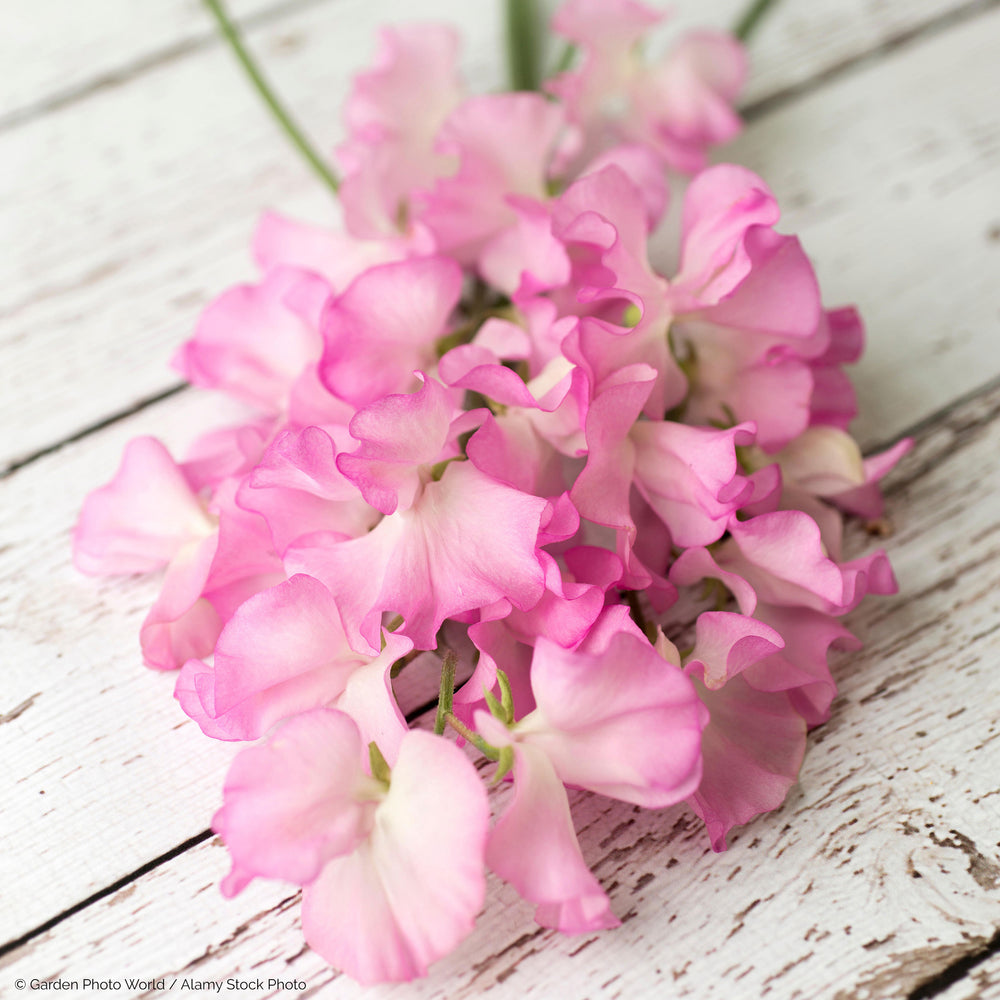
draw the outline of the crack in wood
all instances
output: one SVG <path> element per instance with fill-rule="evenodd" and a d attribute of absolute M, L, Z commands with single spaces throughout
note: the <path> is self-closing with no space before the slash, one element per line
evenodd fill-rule
<path fill-rule="evenodd" d="M 36 692 L 23 701 L 8 713 L 4 714 L 0 714 L 0 725 L 14 721 L 30 708 L 41 695 L 41 692 Z"/>

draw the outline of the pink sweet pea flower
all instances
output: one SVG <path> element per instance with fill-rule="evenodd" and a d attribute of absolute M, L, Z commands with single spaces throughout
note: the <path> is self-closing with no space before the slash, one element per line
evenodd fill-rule
<path fill-rule="evenodd" d="M 402 238 L 372 239 L 359 239 L 344 233 L 287 218 L 274 212 L 266 212 L 259 221 L 253 237 L 253 256 L 258 265 L 265 274 L 286 266 L 314 272 L 327 280 L 334 292 L 341 292 L 358 276 L 370 267 L 406 258 L 415 252 L 431 253 L 434 249 L 428 241 L 423 244 Z"/>
<path fill-rule="evenodd" d="M 714 552 L 696 547 L 685 550 L 671 567 L 670 580 L 678 585 L 688 585 L 706 577 L 719 579 L 735 596 L 744 614 L 753 614 L 759 603 L 782 606 L 810 608 L 827 615 L 842 615 L 856 607 L 866 593 L 885 594 L 896 593 L 897 586 L 884 551 L 880 550 L 850 562 L 838 564 L 824 550 L 819 526 L 808 514 L 797 510 L 782 510 L 759 515 L 743 522 L 732 516 L 728 524 L 729 536 Z"/>
<path fill-rule="evenodd" d="M 796 238 L 776 233 L 771 227 L 777 218 L 777 204 L 763 180 L 743 168 L 723 165 L 706 169 L 692 182 L 685 196 L 681 269 L 671 286 L 674 320 L 670 333 L 689 373 L 690 393 L 685 402 L 685 421 L 697 423 L 728 422 L 733 419 L 755 421 L 758 442 L 768 453 L 779 450 L 809 426 L 814 387 L 813 362 L 828 350 L 831 333 L 821 308 L 818 285 L 811 265 Z"/>
<path fill-rule="evenodd" d="M 318 320 L 332 289 L 324 279 L 311 272 L 285 267 L 269 272 L 258 285 L 239 285 L 220 296 L 204 311 L 193 338 L 183 345 L 171 363 L 191 383 L 201 387 L 218 389 L 271 415 L 286 413 L 293 386 L 308 367 L 318 361 L 323 347 Z"/>
<path fill-rule="evenodd" d="M 456 438 L 481 420 L 486 411 L 470 411 L 457 417 L 447 389 L 427 377 L 419 393 L 388 396 L 357 412 L 350 429 L 361 442 L 356 452 L 338 457 L 338 467 L 385 516 L 368 535 L 344 541 L 320 533 L 298 540 L 284 555 L 289 572 L 303 572 L 323 581 L 334 594 L 353 648 L 376 651 L 382 613 L 401 613 L 406 621 L 400 630 L 422 650 L 436 647 L 435 633 L 446 618 L 505 600 L 521 610 L 530 610 L 544 594 L 544 571 L 536 551 L 544 514 L 552 515 L 550 502 L 511 487 L 488 476 L 460 457 Z"/>
<path fill-rule="evenodd" d="M 237 493 L 237 502 L 243 509 L 258 513 L 267 521 L 276 550 L 282 554 L 296 538 L 319 531 L 331 532 L 346 538 L 362 536 L 378 522 L 380 515 L 364 499 L 357 487 L 342 474 L 336 465 L 337 447 L 332 437 L 321 427 L 306 427 L 300 431 L 286 430 L 277 436 L 253 470 L 243 481 Z"/>
<path fill-rule="evenodd" d="M 194 493 L 185 474 L 157 439 L 145 437 L 129 442 L 114 480 L 88 497 L 74 534 L 74 558 L 78 568 L 92 574 L 147 572 L 166 566 L 162 591 L 147 615 L 139 635 L 146 665 L 172 670 L 191 657 L 209 655 L 225 619 L 242 599 L 259 588 L 276 582 L 283 574 L 266 539 L 261 545 L 260 522 L 251 515 L 237 516 L 232 502 L 233 484 L 223 485 L 209 505 L 202 502 Z"/>
<path fill-rule="evenodd" d="M 733 107 L 746 79 L 747 63 L 742 45 L 728 33 L 704 31 L 689 34 L 659 63 L 649 66 L 642 60 L 640 42 L 664 15 L 634 0 L 572 0 L 561 7 L 552 24 L 556 31 L 577 44 L 584 54 L 579 69 L 571 70 L 550 81 L 547 88 L 565 101 L 570 118 L 586 135 L 583 157 L 619 141 L 641 142 L 652 148 L 671 168 L 691 174 L 704 166 L 708 147 L 734 138 L 742 124 Z"/>
<path fill-rule="evenodd" d="M 375 659 L 355 653 L 349 646 L 332 596 L 320 582 L 299 574 L 273 588 L 258 593 L 242 604 L 224 627 L 215 646 L 214 664 L 210 667 L 196 659 L 187 661 L 178 679 L 175 694 L 186 713 L 195 720 L 207 735 L 224 740 L 256 740 L 276 722 L 293 714 L 323 706 L 336 707 L 352 716 L 367 742 L 375 740 L 386 755 L 394 759 L 406 725 L 392 694 L 389 673 L 392 663 L 412 650 L 412 644 L 406 637 L 385 633 L 383 650 Z"/>
<path fill-rule="evenodd" d="M 84 504 L 73 535 L 74 563 L 79 571 L 93 575 L 109 575 L 150 572 L 165 566 L 186 547 L 196 545 L 215 532 L 216 522 L 193 490 L 190 481 L 160 441 L 152 437 L 137 437 L 127 444 L 117 472 L 111 482 L 89 494 Z"/>
<path fill-rule="evenodd" d="M 244 600 L 261 590 L 279 583 L 285 576 L 280 560 L 272 547 L 267 525 L 258 515 L 242 510 L 235 502 L 237 480 L 226 480 L 217 489 L 208 508 L 218 519 L 218 528 L 195 547 L 185 547 L 168 567 L 160 595 L 148 613 L 140 631 L 140 641 L 146 665 L 160 669 L 177 669 L 190 658 L 209 656 L 222 627 Z"/>
<path fill-rule="evenodd" d="M 280 878 L 303 884 L 302 923 L 307 943 L 329 962 L 363 984 L 411 979 L 425 975 L 430 964 L 453 949 L 471 931 L 485 895 L 483 856 L 489 820 L 487 796 L 472 764 L 455 745 L 425 732 L 409 732 L 403 737 L 388 782 L 370 774 L 363 763 L 365 748 L 355 723 L 341 712 L 318 708 L 288 720 L 266 744 L 242 751 L 235 759 L 226 780 L 224 805 L 213 818 L 213 829 L 223 838 L 233 859 L 232 871 L 223 883 L 223 894 L 234 896 L 254 877 Z"/>
<path fill-rule="evenodd" d="M 769 687 L 758 687 L 757 678 L 768 677 L 768 668 L 786 648 L 781 635 L 772 628 L 748 616 L 724 612 L 703 612 L 697 620 L 695 646 L 683 670 L 692 681 L 711 718 L 702 735 L 703 772 L 700 784 L 689 800 L 693 809 L 705 822 L 714 851 L 725 850 L 728 830 L 780 805 L 796 780 L 805 748 L 806 722 L 794 706 L 793 693 L 782 689 L 780 680 Z M 661 634 L 656 647 L 670 662 L 681 662 L 676 650 Z"/>
<path fill-rule="evenodd" d="M 436 359 L 436 342 L 448 332 L 446 325 L 461 295 L 462 273 L 455 263 L 440 256 L 379 265 L 364 272 L 339 296 L 331 301 L 322 318 L 324 344 L 319 369 L 320 379 L 329 392 L 359 408 L 389 393 L 407 392 L 415 387 L 414 371 L 430 368 Z"/>
<path fill-rule="evenodd" d="M 614 920 L 604 896 L 580 857 L 562 784 L 572 784 L 649 808 L 662 808 L 692 794 L 701 777 L 700 736 L 708 718 L 688 680 L 633 631 L 620 631 L 607 636 L 598 622 L 591 642 L 572 652 L 539 636 L 531 666 L 531 687 L 537 707 L 509 728 L 484 710 L 475 712 L 476 729 L 494 746 L 513 748 L 516 769 L 514 798 L 492 834 L 487 852 L 487 864 L 539 907 L 538 921 L 572 933 L 610 926 Z"/>
<path fill-rule="evenodd" d="M 662 419 L 666 412 L 683 401 L 688 387 L 665 335 L 673 317 L 672 293 L 665 279 L 653 271 L 647 256 L 649 219 L 638 187 L 613 163 L 594 173 L 587 174 L 568 188 L 553 205 L 553 234 L 564 243 L 574 265 L 569 285 L 551 293 L 562 310 L 582 315 L 577 327 L 563 343 L 564 354 L 587 371 L 593 385 L 598 385 L 626 366 L 642 364 L 651 366 L 657 375 L 642 412 L 652 419 Z"/>
<path fill-rule="evenodd" d="M 587 463 L 569 494 L 583 518 L 617 529 L 619 536 L 619 554 L 628 565 L 638 531 L 632 512 L 633 486 L 669 529 L 671 541 L 680 546 L 706 545 L 717 541 L 726 530 L 730 517 L 752 493 L 753 485 L 739 470 L 735 447 L 753 442 L 753 424 L 742 425 L 726 430 L 690 427 L 670 421 L 637 419 L 647 398 L 655 372 L 646 365 L 625 366 L 599 386 L 587 413 L 586 432 L 588 451 Z"/>
<path fill-rule="evenodd" d="M 446 118 L 458 104 L 464 89 L 456 70 L 457 36 L 449 27 L 426 24 L 383 29 L 375 68 L 357 76 L 345 107 L 349 139 L 336 150 L 343 174 L 340 197 L 348 230 L 355 235 L 370 238 L 412 232 L 413 216 L 412 195 L 454 169 L 454 160 L 449 151 L 438 149 L 435 140 Z"/>
<path fill-rule="evenodd" d="M 440 179 L 423 197 L 418 219 L 432 231 L 439 250 L 464 265 L 474 264 L 488 243 L 517 221 L 511 203 L 513 195 L 541 201 L 548 197 L 546 183 L 557 137 L 564 124 L 562 108 L 536 93 L 507 93 L 469 98 L 452 113 L 439 133 L 437 149 L 457 157 L 460 163 L 456 175 Z"/>

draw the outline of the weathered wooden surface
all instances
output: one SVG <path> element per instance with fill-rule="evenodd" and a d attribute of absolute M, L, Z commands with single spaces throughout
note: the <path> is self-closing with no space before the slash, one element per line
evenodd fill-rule
<path fill-rule="evenodd" d="M 151 67 L 117 87 L 102 88 L 0 134 L 0 232 L 8 233 L 7 252 L 0 254 L 0 422 L 0 469 L 179 384 L 166 363 L 204 304 L 226 284 L 252 276 L 246 245 L 261 207 L 274 206 L 322 221 L 333 218 L 333 208 L 263 113 L 225 50 L 203 45 Z M 794 101 L 778 119 L 782 142 L 772 145 L 775 126 L 755 123 L 744 146 L 791 206 L 809 203 L 851 248 L 864 239 L 872 252 L 858 255 L 869 288 L 830 291 L 851 298 L 866 292 L 869 323 L 905 322 L 923 355 L 949 355 L 932 387 L 903 402 L 933 409 L 975 386 L 962 362 L 949 360 L 956 335 L 980 329 L 998 294 L 960 299 L 956 310 L 888 308 L 884 288 L 899 289 L 893 259 L 858 232 L 858 219 L 870 220 L 872 233 L 882 232 L 865 205 L 873 190 L 892 177 L 889 218 L 894 249 L 924 243 L 929 227 L 946 231 L 951 243 L 982 242 L 989 231 L 980 212 L 998 197 L 990 175 L 997 33 L 995 22 L 970 50 L 965 34 L 930 57 L 922 34 L 906 52 L 855 73 L 822 93 L 843 95 L 832 119 L 816 101 Z M 335 144 L 348 74 L 369 60 L 377 25 L 412 9 L 403 1 L 332 0 L 269 22 L 248 33 L 275 80 L 323 148 Z M 937 2 L 871 5 L 852 3 L 851 16 L 841 16 L 841 5 L 785 2 L 765 29 L 775 40 L 756 51 L 759 65 L 772 68 L 767 89 L 756 83 L 752 98 L 795 88 L 809 65 L 814 74 L 851 60 L 960 6 Z M 497 3 L 470 6 L 462 0 L 434 0 L 427 10 L 463 26 L 467 75 L 477 86 L 494 85 L 499 79 Z M 952 292 L 967 287 L 964 258 L 948 252 L 935 259 L 935 287 Z M 714 0 L 716 22 L 730 22 L 740 3 Z M 921 91 L 935 114 L 922 118 L 920 103 L 897 98 Z M 905 425 L 912 410 L 899 411 L 893 431 Z M 959 78 L 952 70 L 959 52 L 964 63 Z M 903 142 L 877 141 L 902 132 Z"/>
<path fill-rule="evenodd" d="M 610 892 L 624 928 L 597 938 L 567 939 L 538 930 L 511 890 L 495 884 L 478 933 L 419 986 L 381 993 L 430 997 L 499 996 L 884 997 L 1000 998 L 1000 888 L 996 666 L 1000 656 L 999 390 L 976 391 L 1000 376 L 1000 117 L 996 109 L 1000 15 L 995 2 L 782 0 L 754 44 L 758 73 L 748 95 L 753 121 L 732 154 L 764 173 L 785 206 L 784 230 L 799 232 L 817 263 L 829 303 L 859 300 L 870 329 L 869 355 L 858 371 L 866 443 L 888 440 L 921 419 L 920 446 L 894 476 L 890 509 L 897 532 L 888 542 L 904 590 L 899 598 L 866 604 L 850 622 L 869 645 L 839 667 L 844 689 L 832 722 L 815 734 L 798 789 L 780 812 L 747 828 L 727 855 L 711 855 L 696 821 L 679 809 L 652 815 L 584 795 L 574 805 L 585 854 Z M 226 868 L 225 851 L 211 840 L 191 846 L 208 825 L 231 749 L 204 739 L 169 698 L 173 680 L 140 667 L 136 632 L 155 591 L 154 581 L 88 582 L 68 566 L 68 535 L 84 493 L 110 476 L 127 437 L 153 431 L 177 446 L 219 412 L 190 391 L 88 434 L 86 430 L 175 383 L 163 364 L 205 300 L 233 279 L 250 276 L 245 240 L 262 205 L 323 219 L 334 212 L 266 120 L 190 0 L 144 0 L 141 31 L 124 0 L 72 5 L 17 1 L 14 31 L 0 37 L 7 75 L 0 115 L 0 385 L 0 467 L 79 435 L 82 440 L 32 462 L 0 482 L 0 755 L 7 775 L 0 821 L 0 947 L 53 920 L 55 926 L 0 959 L 0 996 L 20 977 L 181 977 L 296 977 L 318 986 L 334 976 L 302 943 L 292 890 L 261 883 L 229 903 L 214 888 Z M 375 25 L 416 9 L 400 0 L 246 0 L 236 5 L 275 78 L 324 146 L 334 142 L 347 74 L 370 57 Z M 499 79 L 495 6 L 435 0 L 420 7 L 465 26 L 468 76 L 479 86 Z M 684 10 L 684 22 L 730 23 L 741 3 L 717 0 Z M 336 977 L 330 996 L 357 996 L 354 985 Z"/>
<path fill-rule="evenodd" d="M 572 982 L 575 996 L 631 996 L 649 990 L 679 997 L 828 996 L 856 1000 L 905 996 L 950 965 L 987 949 L 1000 925 L 1000 736 L 993 675 L 1000 652 L 1000 436 L 1000 388 L 995 388 L 928 427 L 890 482 L 888 515 L 896 529 L 889 542 L 902 584 L 900 597 L 866 603 L 849 621 L 867 647 L 837 663 L 841 690 L 831 722 L 814 733 L 799 784 L 783 808 L 743 829 L 723 856 L 710 853 L 700 822 L 680 809 L 649 813 L 587 794 L 575 795 L 575 814 L 585 855 L 606 887 L 625 926 L 613 933 L 570 939 L 534 927 L 530 908 L 495 882 L 476 934 L 420 984 L 374 994 L 425 997 L 560 995 L 560 983 Z M 279 885 L 256 885 L 234 903 L 221 900 L 213 887 L 226 870 L 226 851 L 215 841 L 195 847 L 42 935 L 6 958 L 5 976 L 51 977 L 81 970 L 96 977 L 135 975 L 220 981 L 239 975 L 305 979 L 311 986 L 337 979 L 329 995 L 358 996 L 360 991 L 302 948 L 295 892 Z M 171 922 L 191 929 L 181 937 L 160 931 Z M 857 548 L 874 544 L 858 530 L 851 543 Z"/>

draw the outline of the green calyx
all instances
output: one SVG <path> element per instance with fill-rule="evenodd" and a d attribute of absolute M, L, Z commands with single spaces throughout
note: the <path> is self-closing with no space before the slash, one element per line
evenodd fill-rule
<path fill-rule="evenodd" d="M 375 741 L 371 741 L 368 747 L 371 776 L 388 790 L 391 778 L 391 770 Z"/>

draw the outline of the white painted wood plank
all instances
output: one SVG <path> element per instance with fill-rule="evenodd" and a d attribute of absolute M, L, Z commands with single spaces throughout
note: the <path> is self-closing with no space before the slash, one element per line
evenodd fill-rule
<path fill-rule="evenodd" d="M 922 437 L 891 481 L 889 511 L 897 532 L 888 542 L 903 585 L 899 598 L 868 602 L 849 620 L 867 648 L 838 662 L 841 691 L 831 721 L 814 734 L 799 783 L 783 809 L 746 827 L 722 856 L 709 852 L 699 822 L 678 808 L 654 814 L 583 793 L 573 799 L 583 852 L 610 894 L 624 927 L 598 936 L 567 938 L 534 927 L 529 908 L 495 881 L 475 935 L 418 985 L 364 991 L 363 996 L 460 1000 L 480 996 L 666 996 L 704 1000 L 759 997 L 870 1000 L 903 996 L 993 938 L 1000 920 L 1000 858 L 995 841 L 1000 821 L 1000 738 L 994 673 L 1000 650 L 1000 465 L 1000 388 L 956 409 Z M 148 976 L 223 981 L 230 976 L 303 979 L 330 997 L 360 997 L 363 992 L 303 948 L 293 890 L 277 885 L 255 885 L 234 902 L 221 901 L 214 886 L 227 867 L 224 848 L 212 841 L 193 849 L 11 953 L 2 961 L 2 977 Z M 872 544 L 854 533 L 854 546 Z"/>
<path fill-rule="evenodd" d="M 213 35 L 212 24 L 200 0 L 88 0 L 84 3 L 61 0 L 4 0 L 4 28 L 0 35 L 0 64 L 5 68 L 0 97 L 0 128 L 99 85 L 120 85 L 138 65 L 165 58 Z M 230 11 L 237 20 L 288 7 L 289 0 L 230 0 Z"/>
<path fill-rule="evenodd" d="M 150 71 L 122 88 L 107 90 L 0 136 L 0 284 L 0 466 L 25 457 L 177 383 L 166 361 L 191 329 L 200 307 L 229 283 L 251 276 L 247 246 L 256 216 L 267 205 L 327 222 L 334 211 L 265 116 L 226 52 L 216 46 Z M 864 302 L 874 330 L 901 321 L 925 351 L 937 344 L 952 360 L 941 365 L 944 377 L 915 393 L 928 411 L 978 383 L 960 351 L 966 328 L 984 329 L 995 316 L 996 289 L 946 305 L 941 301 L 906 312 L 911 274 L 884 245 L 919 246 L 938 228 L 963 247 L 981 242 L 997 200 L 995 165 L 987 155 L 994 115 L 996 15 L 894 55 L 782 112 L 777 119 L 756 123 L 734 155 L 745 152 L 789 199 L 812 198 L 816 211 L 788 218 L 809 237 L 816 216 L 852 235 L 856 267 L 878 291 Z M 347 76 L 370 59 L 376 25 L 413 13 L 406 0 L 337 0 L 251 34 L 279 86 L 324 149 L 335 142 Z M 758 65 L 775 67 L 770 87 L 781 87 L 780 67 L 789 59 L 797 78 L 805 71 L 797 53 L 832 44 L 828 12 L 810 29 L 802 11 L 829 11 L 836 3 L 797 5 L 788 0 L 762 34 Z M 496 4 L 470 5 L 460 0 L 434 0 L 432 11 L 463 26 L 468 44 L 466 64 L 477 87 L 500 80 Z M 926 19 L 935 5 L 896 0 L 878 7 L 895 13 L 859 19 L 866 29 L 845 46 L 853 52 L 911 24 L 908 11 Z M 934 288 L 967 288 L 971 265 L 951 252 L 935 260 Z M 867 209 L 871 191 L 893 177 L 899 215 L 885 231 Z M 932 154 L 918 144 L 871 143 L 901 127 L 900 117 L 933 141 Z M 824 108 L 827 92 L 833 109 L 861 101 L 833 126 Z M 925 119 L 909 94 L 924 92 L 936 115 Z M 860 293 L 847 282 L 831 291 L 849 300 Z M 779 33 L 777 23 L 794 9 L 795 27 Z M 767 32 L 778 35 L 772 56 L 764 44 Z M 905 94 L 901 105 L 870 97 Z M 962 122 L 957 129 L 939 129 L 939 121 Z"/>

